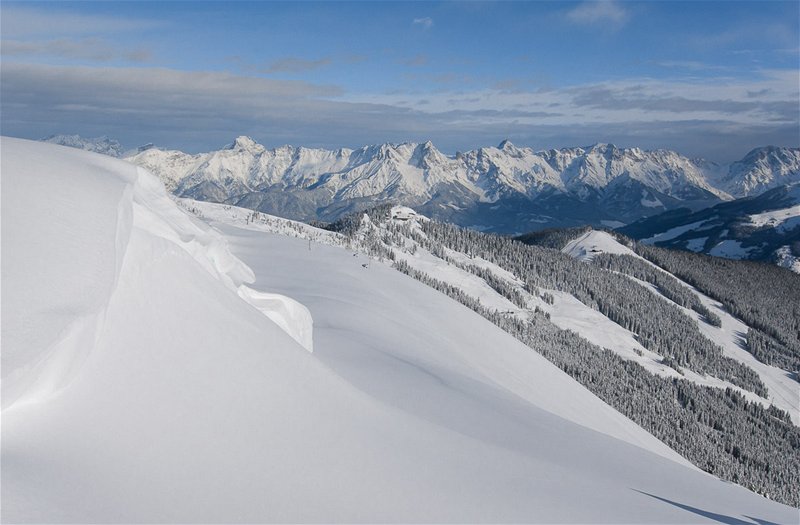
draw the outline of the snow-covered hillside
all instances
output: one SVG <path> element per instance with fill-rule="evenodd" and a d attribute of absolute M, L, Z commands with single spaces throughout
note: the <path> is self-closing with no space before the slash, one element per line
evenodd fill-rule
<path fill-rule="evenodd" d="M 745 350 L 746 344 L 745 338 L 748 331 L 748 326 L 728 313 L 720 303 L 699 292 L 688 284 L 678 281 L 699 298 L 713 313 L 721 318 L 720 326 L 716 327 L 702 321 L 698 313 L 678 305 L 688 316 L 695 318 L 700 329 L 708 338 L 722 346 L 725 354 L 755 370 L 769 390 L 769 399 L 760 398 L 752 393 L 742 392 L 748 399 L 767 405 L 772 404 L 785 411 L 790 415 L 795 425 L 800 425 L 800 384 L 787 372 L 779 368 L 761 363 L 751 354 Z M 664 271 L 647 261 L 619 242 L 606 232 L 592 230 L 572 241 L 562 250 L 567 254 L 585 261 L 592 260 L 586 254 L 593 255 L 600 253 L 623 254 L 638 258 L 659 271 Z M 661 292 L 654 286 L 643 283 L 648 289 L 661 296 Z M 718 381 L 716 385 L 711 385 L 726 388 L 731 386 Z M 703 379 L 689 377 L 697 383 Z"/>
<path fill-rule="evenodd" d="M 150 174 L 120 161 L 45 144 L 2 138 L 2 303 L 3 309 L 2 516 L 3 522 L 447 522 L 702 522 L 710 519 L 792 523 L 797 512 L 687 466 L 674 452 L 596 398 L 546 360 L 471 311 L 406 276 L 337 247 L 225 224 L 222 235 L 180 211 Z M 312 316 L 314 321 L 313 354 L 305 346 Z"/>
<path fill-rule="evenodd" d="M 590 342 L 613 351 L 627 360 L 635 361 L 653 374 L 671 378 L 684 378 L 699 385 L 723 389 L 729 388 L 737 391 L 749 400 L 765 406 L 774 405 L 790 414 L 795 424 L 800 424 L 800 402 L 797 398 L 798 384 L 785 371 L 760 363 L 741 348 L 748 327 L 723 310 L 721 305 L 684 283 L 689 288 L 717 314 L 723 317 L 725 327 L 715 328 L 701 321 L 697 313 L 676 305 L 697 322 L 710 340 L 723 346 L 728 354 L 756 371 L 769 389 L 769 398 L 763 398 L 726 381 L 662 363 L 663 357 L 648 350 L 639 343 L 636 336 L 599 312 L 585 305 L 571 295 L 554 290 L 542 290 L 553 299 L 548 302 L 526 291 L 522 280 L 504 269 L 486 260 L 446 248 L 438 255 L 419 247 L 410 239 L 403 239 L 398 246 L 396 240 L 385 245 L 392 253 L 392 261 L 402 261 L 419 272 L 453 286 L 491 310 L 525 318 L 529 310 L 536 308 L 546 312 L 552 322 L 561 328 L 574 331 Z M 348 241 L 337 234 L 285 219 L 251 212 L 237 207 L 187 200 L 182 200 L 181 205 L 214 224 L 230 225 L 255 231 L 277 233 L 334 246 L 345 246 Z M 562 251 L 574 258 L 589 262 L 595 255 L 604 253 L 629 255 L 645 261 L 606 232 L 590 230 L 567 243 Z M 465 269 L 464 265 L 480 267 L 516 290 L 528 303 L 525 308 L 516 305 L 481 277 Z M 406 207 L 396 207 L 391 210 L 392 222 L 411 224 L 429 219 Z M 378 230 L 377 236 L 387 238 L 381 224 L 371 226 Z M 647 288 L 660 293 L 648 283 L 640 283 Z M 352 249 L 366 248 L 357 244 Z"/>
<path fill-rule="evenodd" d="M 254 231 L 278 233 L 307 240 L 309 249 L 319 243 L 376 253 L 395 266 L 402 264 L 412 271 L 457 290 L 467 303 L 471 301 L 497 316 L 513 316 L 524 322 L 536 311 L 543 312 L 554 325 L 577 334 L 585 340 L 636 364 L 657 377 L 683 381 L 720 391 L 733 391 L 749 401 L 767 408 L 773 406 L 785 411 L 795 424 L 799 424 L 798 385 L 790 372 L 759 362 L 743 348 L 748 327 L 725 311 L 719 303 L 710 299 L 684 283 L 680 284 L 713 314 L 720 317 L 719 325 L 712 325 L 697 312 L 679 305 L 664 297 L 684 320 L 695 325 L 696 337 L 721 346 L 720 353 L 744 365 L 766 388 L 763 394 L 758 394 L 714 374 L 700 371 L 668 361 L 665 355 L 643 346 L 641 336 L 621 326 L 605 314 L 585 304 L 574 296 L 559 290 L 543 289 L 534 294 L 526 282 L 505 269 L 474 254 L 472 250 L 460 251 L 435 243 L 426 247 L 419 245 L 419 236 L 426 237 L 423 227 L 431 221 L 408 208 L 396 207 L 376 215 L 385 217 L 385 222 L 371 220 L 369 215 L 364 215 L 357 230 L 345 237 L 303 224 L 231 206 L 185 200 L 180 203 L 194 213 L 217 224 L 234 225 Z M 659 272 L 664 273 L 604 232 L 590 230 L 567 244 L 563 252 L 587 262 L 599 254 L 631 255 Z M 661 295 L 661 291 L 649 283 L 631 279 L 650 292 Z M 374 261 L 365 261 L 361 267 L 371 268 Z M 576 273 L 573 278 L 580 280 L 587 277 Z M 672 322 L 665 318 L 657 321 L 662 324 Z M 661 330 L 669 331 L 671 327 L 665 326 Z"/>
<path fill-rule="evenodd" d="M 746 259 L 775 262 L 789 268 L 800 269 L 800 246 L 797 242 L 800 238 L 800 182 L 778 186 L 759 195 L 723 203 L 695 212 L 687 210 L 675 210 L 642 220 L 618 229 L 622 233 L 646 243 L 662 247 L 676 248 L 734 259 Z"/>

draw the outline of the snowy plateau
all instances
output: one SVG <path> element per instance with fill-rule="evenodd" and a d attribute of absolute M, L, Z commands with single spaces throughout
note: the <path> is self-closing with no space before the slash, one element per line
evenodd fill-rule
<path fill-rule="evenodd" d="M 184 179 L 150 174 L 138 152 L 138 166 L 109 156 L 38 142 L 3 137 L 0 146 L 2 182 L 2 518 L 3 523 L 522 522 L 559 523 L 797 523 L 799 511 L 702 471 L 523 343 L 471 309 L 393 268 L 389 260 L 367 254 L 368 232 L 376 231 L 397 260 L 446 282 L 491 310 L 522 318 L 525 313 L 486 283 L 497 281 L 521 287 L 518 277 L 481 258 L 443 247 L 439 254 L 391 238 L 382 224 L 366 222 L 353 237 L 229 205 L 179 199 L 169 194 Z M 656 373 L 673 374 L 652 353 L 631 351 L 637 338 L 570 295 L 560 292 L 547 301 L 531 296 L 552 320 Z M 797 383 L 767 366 L 751 369 L 769 388 L 770 396 L 758 402 L 797 414 Z M 702 327 L 736 363 L 750 359 L 735 343 L 736 330 L 748 329 L 731 316 L 722 318 L 718 332 Z M 613 238 L 596 232 L 571 243 L 567 254 L 587 259 L 597 252 L 626 252 Z M 409 208 L 394 208 L 390 220 L 405 225 L 417 236 L 426 219 Z M 366 151 L 324 157 L 330 173 Z M 732 389 L 719 379 L 684 372 L 715 390 Z M 495 277 L 481 280 L 463 269 L 468 264 Z M 242 175 L 252 173 L 235 158 L 225 165 Z M 179 153 L 167 153 L 178 167 L 189 161 Z M 754 221 L 784 221 L 779 215 L 753 217 Z M 473 184 L 490 201 L 493 190 Z M 697 295 L 722 315 L 721 306 Z"/>

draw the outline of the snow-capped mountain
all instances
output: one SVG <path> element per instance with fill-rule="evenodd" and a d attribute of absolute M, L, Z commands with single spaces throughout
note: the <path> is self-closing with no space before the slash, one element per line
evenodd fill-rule
<path fill-rule="evenodd" d="M 771 261 L 800 273 L 800 182 L 776 187 L 758 195 L 719 204 L 709 208 L 694 212 L 688 209 L 677 209 L 638 221 L 619 229 L 621 233 L 645 243 L 663 247 L 682 249 L 726 258 Z"/>
<path fill-rule="evenodd" d="M 544 225 L 610 221 L 627 222 L 680 204 L 697 207 L 720 201 L 728 196 L 708 184 L 701 169 L 692 161 L 672 152 L 617 148 L 612 145 L 599 144 L 592 147 L 538 152 L 503 141 L 498 147 L 482 148 L 453 156 L 444 155 L 429 142 L 369 146 L 354 150 L 342 149 L 334 151 L 286 146 L 268 150 L 248 137 L 240 137 L 224 150 L 196 155 L 150 148 L 126 159 L 154 171 L 176 195 L 217 202 L 223 202 L 301 220 L 334 220 L 349 212 L 389 200 L 412 206 L 431 216 L 466 225 L 498 231 L 519 231 Z"/>
<path fill-rule="evenodd" d="M 58 134 L 42 139 L 43 142 L 51 143 L 103 154 L 118 158 L 123 156 L 126 152 L 120 143 L 116 140 L 104 136 L 93 138 L 84 138 L 78 135 L 68 135 Z"/>
<path fill-rule="evenodd" d="M 698 210 L 738 196 L 744 192 L 757 193 L 770 186 L 800 178 L 800 149 L 762 148 L 730 166 L 722 166 L 663 150 L 647 151 L 636 148 L 619 148 L 609 144 L 541 151 L 516 146 L 506 140 L 498 145 L 446 156 L 430 142 L 374 145 L 355 149 L 330 150 L 290 146 L 268 149 L 244 135 L 222 150 L 193 154 L 147 146 L 127 155 L 126 159 L 157 174 L 171 191 L 180 196 L 235 205 L 298 220 L 333 221 L 350 212 L 388 201 L 414 207 L 427 216 L 478 229 L 500 232 L 524 232 L 552 226 L 598 225 L 618 226 L 680 207 Z M 756 186 L 742 179 L 761 181 Z"/>
<path fill-rule="evenodd" d="M 772 188 L 788 184 L 800 182 L 800 148 L 788 148 L 764 147 L 752 150 L 740 161 L 734 163 L 730 166 L 726 175 L 718 181 L 718 185 L 733 196 L 742 197 L 760 194 Z"/>

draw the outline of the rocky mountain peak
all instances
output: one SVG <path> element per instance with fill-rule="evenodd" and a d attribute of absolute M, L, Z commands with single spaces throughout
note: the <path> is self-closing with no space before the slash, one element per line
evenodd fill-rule
<path fill-rule="evenodd" d="M 262 149 L 264 148 L 253 139 L 247 136 L 242 135 L 236 138 L 234 142 L 230 145 L 228 149 L 240 151 L 254 151 L 258 149 Z"/>

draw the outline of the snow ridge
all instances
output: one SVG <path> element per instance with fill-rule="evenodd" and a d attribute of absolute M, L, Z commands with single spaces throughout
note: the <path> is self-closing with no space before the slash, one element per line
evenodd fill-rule
<path fill-rule="evenodd" d="M 188 196 L 201 183 L 210 182 L 220 186 L 228 199 L 275 185 L 294 188 L 310 188 L 322 185 L 339 199 L 381 196 L 429 199 L 437 186 L 455 184 L 480 201 L 492 203 L 509 192 L 534 197 L 549 189 L 579 195 L 590 189 L 602 189 L 621 177 L 639 181 L 648 187 L 680 199 L 688 196 L 689 188 L 700 189 L 724 199 L 728 195 L 708 184 L 706 172 L 691 160 L 669 151 L 644 152 L 638 148 L 622 149 L 606 144 L 598 144 L 588 148 L 574 148 L 536 152 L 528 148 L 518 148 L 506 140 L 497 147 L 482 148 L 453 156 L 443 155 L 430 142 L 375 145 L 353 150 L 342 149 L 334 151 L 286 146 L 269 150 L 247 137 L 238 137 L 230 146 L 218 151 L 197 155 L 191 155 L 151 148 L 127 157 L 132 162 L 149 167 L 167 183 L 174 185 L 180 195 Z M 649 206 L 657 207 L 654 201 L 647 201 Z"/>
<path fill-rule="evenodd" d="M 107 309 L 121 279 L 130 279 L 122 270 L 132 236 L 144 236 L 161 241 L 163 250 L 182 250 L 219 282 L 273 320 L 310 352 L 313 348 L 311 316 L 307 309 L 292 299 L 274 294 L 259 294 L 245 286 L 255 279 L 252 270 L 230 252 L 224 238 L 206 224 L 181 211 L 174 203 L 158 179 L 143 169 L 108 157 L 71 149 L 58 155 L 60 165 L 54 166 L 47 159 L 53 156 L 50 145 L 2 137 L 3 163 L 4 211 L 29 217 L 29 223 L 4 230 L 4 246 L 33 245 L 42 261 L 47 261 L 64 249 L 93 253 L 97 267 L 69 269 L 63 275 L 48 268 L 29 268 L 8 249 L 4 269 L 11 268 L 12 274 L 28 276 L 16 282 L 5 282 L 3 302 L 20 300 L 26 306 L 4 318 L 3 381 L 3 408 L 47 400 L 71 382 L 94 347 L 105 320 Z M 42 210 L 16 209 L 17 202 L 30 202 L 29 195 L 40 184 L 49 185 L 48 194 L 39 195 L 35 201 Z M 48 289 L 61 280 L 75 281 L 77 290 L 60 297 L 53 297 Z M 67 239 L 55 237 L 61 228 L 50 228 L 47 222 L 50 216 L 66 217 Z M 36 320 L 54 318 L 60 320 L 36 329 Z M 35 344 L 31 344 L 31 330 L 42 331 L 35 336 Z M 73 199 L 52 199 L 53 194 Z M 70 223 L 71 216 L 77 216 L 78 222 Z M 150 256 L 160 257 L 156 249 Z M 54 307 L 64 313 L 50 312 Z M 40 159 L 31 165 L 30 158 Z"/>

